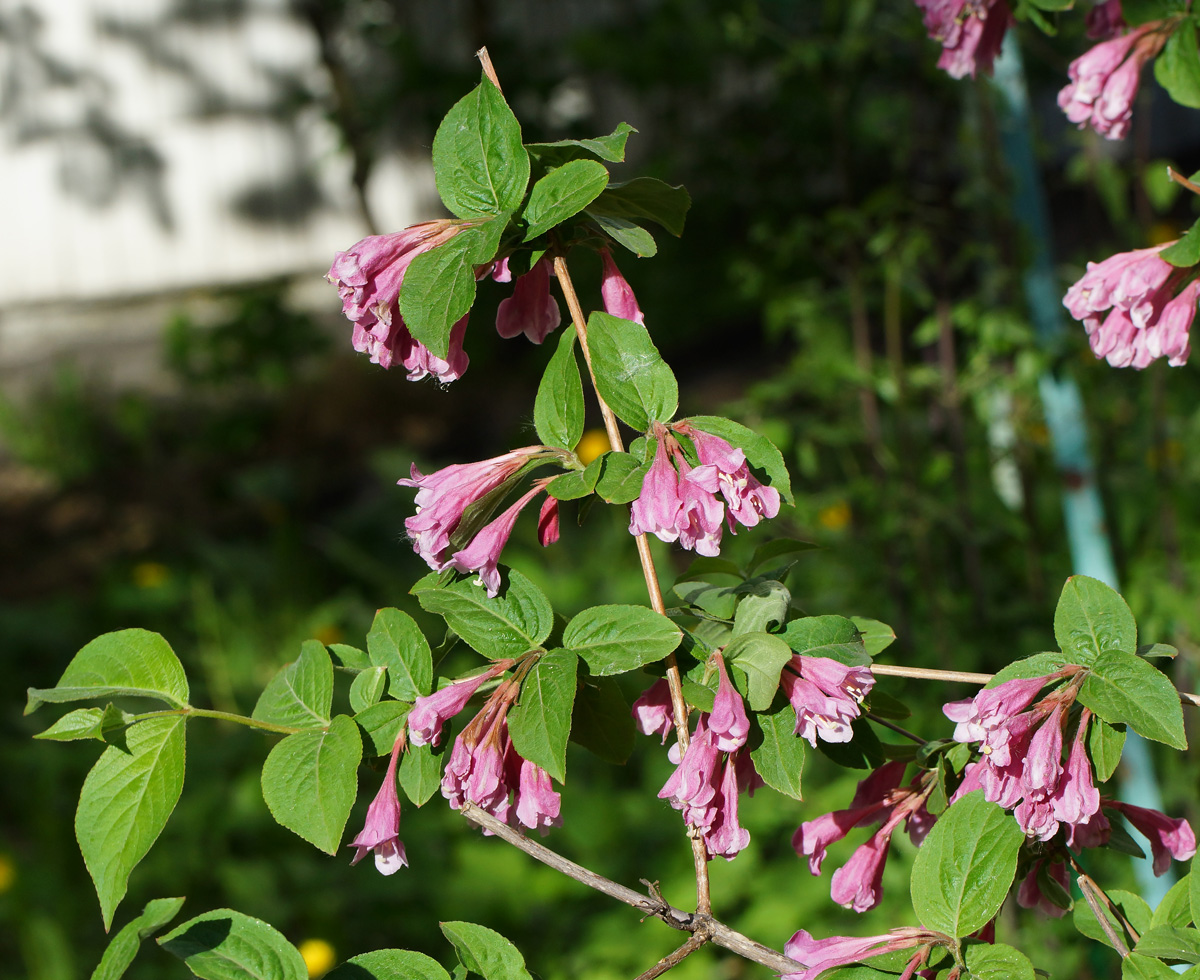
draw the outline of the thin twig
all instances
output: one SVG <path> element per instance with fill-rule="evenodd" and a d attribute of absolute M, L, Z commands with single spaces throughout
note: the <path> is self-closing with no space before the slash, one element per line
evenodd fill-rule
<path fill-rule="evenodd" d="M 476 56 L 481 63 L 484 73 L 498 90 L 502 92 L 498 77 L 486 47 L 485 45 L 476 52 Z"/>
<path fill-rule="evenodd" d="M 1168 178 L 1196 194 L 1200 194 L 1200 186 L 1180 174 L 1171 167 L 1167 167 Z"/>
<path fill-rule="evenodd" d="M 661 959 L 652 967 L 640 974 L 635 980 L 653 980 L 678 964 L 709 941 L 707 937 L 693 934 L 688 940 L 675 950 Z"/>
<path fill-rule="evenodd" d="M 924 744 L 927 740 L 871 712 L 867 712 L 865 717 L 872 721 L 897 733 L 919 744 Z"/>
<path fill-rule="evenodd" d="M 599 392 L 589 346 L 586 321 L 564 256 L 556 253 L 553 260 L 554 270 L 576 330 L 577 337 L 600 409 L 611 448 L 616 452 L 624 452 L 624 447 L 615 415 Z M 673 652 L 665 658 L 667 680 L 671 696 L 677 736 L 681 753 L 686 752 L 689 741 L 687 704 L 683 696 L 679 669 Z M 697 890 L 697 911 L 706 913 L 712 910 L 706 844 L 695 832 L 690 834 Z M 665 614 L 665 604 L 647 536 L 639 533 L 635 541 L 652 608 L 660 614 Z"/>
<path fill-rule="evenodd" d="M 1129 956 L 1130 950 L 1122 938 L 1117 935 L 1101 907 L 1101 902 L 1107 909 L 1129 933 L 1135 944 L 1140 940 L 1140 936 L 1127 919 L 1097 884 L 1081 868 L 1074 856 L 1068 855 L 1071 864 L 1077 875 L 1077 880 L 1083 895 L 1100 926 L 1114 948 L 1123 958 Z"/>

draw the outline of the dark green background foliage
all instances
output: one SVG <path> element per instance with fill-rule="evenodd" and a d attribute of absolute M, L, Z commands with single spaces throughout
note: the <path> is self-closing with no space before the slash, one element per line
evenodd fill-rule
<path fill-rule="evenodd" d="M 1018 286 L 1025 246 L 1011 221 L 989 87 L 946 79 L 912 3 L 863 0 L 562 6 L 558 19 L 526 24 L 504 5 L 369 5 L 313 1 L 298 5 L 321 38 L 358 43 L 370 56 L 344 63 L 348 98 L 321 104 L 343 131 L 361 184 L 381 150 L 401 142 L 428 147 L 439 118 L 479 77 L 471 51 L 487 42 L 527 141 L 593 136 L 630 122 L 629 170 L 687 185 L 694 202 L 683 239 L 659 233 L 656 259 L 619 256 L 662 353 L 680 378 L 680 414 L 729 413 L 771 436 L 789 461 L 797 504 L 764 527 L 727 538 L 722 553 L 741 561 L 772 534 L 808 538 L 822 547 L 799 555 L 787 585 L 808 614 L 868 615 L 897 629 L 887 661 L 985 671 L 1053 645 L 1053 608 L 1070 567 L 1036 381 L 1043 370 L 1071 372 L 1083 387 L 1101 486 L 1124 587 L 1144 640 L 1178 646 L 1172 680 L 1194 691 L 1200 623 L 1194 598 L 1200 576 L 1200 390 L 1195 367 L 1116 372 L 1093 360 L 1077 328 L 1053 351 L 1036 347 Z M 205 331 L 180 318 L 165 326 L 165 354 L 182 387 L 170 400 L 90 390 L 69 367 L 31 404 L 0 406 L 10 466 L 42 475 L 37 489 L 0 498 L 0 628 L 5 684 L 1 855 L 15 873 L 0 897 L 0 962 L 33 980 L 87 977 L 106 941 L 71 827 L 77 790 L 94 758 L 88 750 L 28 740 L 50 717 L 21 718 L 24 688 L 50 685 L 76 650 L 98 633 L 135 625 L 164 633 L 186 664 L 198 704 L 247 712 L 267 679 L 311 637 L 362 646 L 376 607 L 399 606 L 441 640 L 408 589 L 426 570 L 402 538 L 412 494 L 393 485 L 415 459 L 423 469 L 486 457 L 532 441 L 535 381 L 555 347 L 498 341 L 488 324 L 503 289 L 484 281 L 467 340 L 472 368 L 447 392 L 353 358 L 331 289 L 327 324 L 289 308 L 275 284 L 226 294 L 228 321 Z M 269 921 L 294 942 L 323 937 L 344 957 L 385 946 L 419 949 L 449 964 L 438 920 L 482 921 L 514 941 L 537 976 L 631 977 L 676 944 L 678 937 L 465 827 L 440 798 L 403 812 L 411 868 L 390 878 L 318 853 L 275 824 L 263 803 L 256 767 L 273 743 L 259 734 L 213 724 L 193 726 L 182 805 L 134 877 L 117 928 L 153 897 L 187 894 L 186 917 L 226 905 Z M 1192 173 L 1200 151 L 1148 82 L 1132 139 L 1109 154 L 1061 120 L 1052 98 L 1083 38 L 1075 15 L 1056 39 L 1029 35 L 1026 52 L 1065 289 L 1084 264 L 1192 223 L 1192 206 L 1161 187 L 1159 156 Z M 862 919 L 828 901 L 828 875 L 864 837 L 832 847 L 824 878 L 813 880 L 788 843 L 797 823 L 847 803 L 855 777 L 808 752 L 803 803 L 765 792 L 742 808 L 754 842 L 735 862 L 712 864 L 718 915 L 777 949 L 801 925 L 816 935 L 877 932 L 907 921 L 911 845 L 896 837 L 882 907 Z M 670 770 L 663 749 L 642 738 L 627 766 L 613 767 L 572 745 L 556 849 L 627 885 L 648 877 L 677 905 L 691 901 L 690 858 L 678 815 L 655 796 Z M 523 522 L 504 553 L 568 616 L 587 604 L 640 602 L 643 590 L 621 509 L 564 504 L 562 541 L 543 553 Z M 1080 946 L 1071 927 L 1006 906 L 1000 936 L 1057 976 L 1116 976 L 1116 956 Z M 937 705 L 970 691 L 886 684 L 919 706 L 904 725 L 932 738 L 947 731 Z M 1196 749 L 1160 759 L 1168 812 L 1184 814 Z M 151 947 L 132 966 L 130 978 L 184 975 L 183 967 Z M 988 419 L 1007 403 L 1012 438 L 989 450 Z M 551 110 L 567 89 L 586 92 L 583 108 L 565 123 Z M 705 951 L 679 969 L 681 980 L 725 970 Z M 599 263 L 579 259 L 580 288 L 594 306 Z M 1020 499 L 999 497 L 993 476 L 998 452 Z M 654 541 L 666 585 L 687 564 Z M 355 831 L 381 773 L 364 773 Z M 1132 883 L 1127 863 L 1113 856 L 1106 881 Z M 471 667 L 473 655 L 459 648 L 449 669 Z M 729 971 L 766 976 L 739 961 Z"/>

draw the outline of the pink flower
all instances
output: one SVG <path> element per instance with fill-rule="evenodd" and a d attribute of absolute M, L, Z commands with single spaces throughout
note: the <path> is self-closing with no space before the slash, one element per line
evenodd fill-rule
<path fill-rule="evenodd" d="M 995 57 L 999 54 L 1005 32 L 1014 19 L 1005 0 L 916 0 L 917 5 L 924 11 L 924 22 L 928 36 L 944 45 L 937 65 L 953 77 L 975 76 L 978 70 L 990 75 Z"/>
<path fill-rule="evenodd" d="M 551 779 L 548 773 L 527 759 L 521 759 L 515 801 L 515 811 L 518 822 L 530 829 L 537 829 L 544 835 L 550 827 L 561 826 L 561 796 L 553 790 Z"/>
<path fill-rule="evenodd" d="M 1081 129 L 1090 124 L 1095 131 L 1111 140 L 1124 139 L 1131 122 L 1133 102 L 1138 90 L 1140 74 L 1143 65 L 1159 53 L 1168 35 L 1162 28 L 1162 22 L 1156 21 L 1139 26 L 1129 33 L 1097 44 L 1069 65 L 1070 83 L 1059 92 L 1058 103 L 1070 121 L 1078 124 Z"/>
<path fill-rule="evenodd" d="M 1061 761 L 1063 735 L 1064 711 L 1062 703 L 1055 705 L 1046 720 L 1038 729 L 1030 741 L 1024 761 L 1023 779 L 1027 791 L 1038 790 L 1048 793 L 1055 788 L 1062 771 Z"/>
<path fill-rule="evenodd" d="M 560 310 L 549 289 L 550 263 L 549 258 L 543 257 L 524 275 L 517 280 L 511 296 L 501 301 L 497 310 L 496 326 L 500 336 L 509 339 L 523 332 L 534 344 L 541 344 L 549 333 L 556 329 L 562 320 Z"/>
<path fill-rule="evenodd" d="M 448 685 L 429 695 L 417 697 L 407 717 L 408 738 L 411 744 L 417 746 L 428 744 L 436 746 L 440 743 L 441 731 L 446 721 L 463 710 L 470 699 L 482 684 L 513 666 L 514 660 L 499 660 L 481 674 Z"/>
<path fill-rule="evenodd" d="M 675 527 L 681 547 L 709 557 L 717 556 L 723 529 L 724 507 L 716 498 L 717 482 L 715 468 L 707 466 L 692 468 L 680 453 L 676 459 L 679 475 L 679 496 L 680 506 L 675 519 Z"/>
<path fill-rule="evenodd" d="M 399 738 L 394 745 L 383 783 L 375 798 L 369 806 L 364 828 L 349 845 L 357 849 L 351 865 L 357 864 L 367 853 L 374 851 L 377 870 L 384 875 L 390 875 L 408 865 L 404 844 L 398 839 L 401 810 L 397 789 L 397 763 L 404 744 L 403 738 Z"/>
<path fill-rule="evenodd" d="M 1062 886 L 1063 890 L 1070 895 L 1071 880 L 1065 861 L 1042 858 L 1036 862 L 1022 881 L 1017 892 L 1017 902 L 1022 908 L 1036 909 L 1049 916 L 1059 918 L 1065 915 L 1068 910 L 1048 899 L 1043 892 L 1039 880 L 1040 874 L 1043 868 L 1049 877 Z"/>
<path fill-rule="evenodd" d="M 1154 875 L 1161 875 L 1169 868 L 1171 857 L 1182 862 L 1190 859 L 1196 854 L 1196 837 L 1190 825 L 1184 818 L 1172 819 L 1158 811 L 1114 800 L 1103 800 L 1103 807 L 1121 812 L 1131 824 L 1149 840 L 1152 851 Z"/>
<path fill-rule="evenodd" d="M 1062 822 L 1073 825 L 1085 823 L 1100 811 L 1100 794 L 1094 784 L 1091 766 L 1087 756 L 1085 738 L 1090 713 L 1086 708 L 1072 744 L 1065 772 L 1060 780 L 1052 802 L 1055 817 Z"/>
<path fill-rule="evenodd" d="M 1087 13 L 1085 20 L 1087 37 L 1094 40 L 1107 40 L 1118 36 L 1126 27 L 1121 6 L 1121 0 L 1102 0 Z"/>
<path fill-rule="evenodd" d="M 800 929 L 785 943 L 784 952 L 788 957 L 801 963 L 807 968 L 802 972 L 782 975 L 781 980 L 815 980 L 822 971 L 853 963 L 896 950 L 928 944 L 936 938 L 935 934 L 912 928 L 894 929 L 887 934 L 859 938 L 838 936 L 816 941 L 806 930 Z"/>
<path fill-rule="evenodd" d="M 633 703 L 631 712 L 638 730 L 646 735 L 662 734 L 661 744 L 665 744 L 667 738 L 674 726 L 673 717 L 673 709 L 668 682 L 664 679 L 660 679 L 653 684 Z"/>
<path fill-rule="evenodd" d="M 538 541 L 541 546 L 546 547 L 557 542 L 559 538 L 560 529 L 559 520 L 559 501 L 555 498 L 547 495 L 547 499 L 543 503 L 539 511 L 538 524 Z"/>
<path fill-rule="evenodd" d="M 467 547 L 454 553 L 447 564 L 462 573 L 478 572 L 479 582 L 484 585 L 489 597 L 496 597 L 500 586 L 500 576 L 497 565 L 500 554 L 509 538 L 518 515 L 535 496 L 545 490 L 545 482 L 539 482 L 519 498 L 498 517 L 491 521 L 476 534 Z"/>
<path fill-rule="evenodd" d="M 676 520 L 681 504 L 679 493 L 679 477 L 671 461 L 665 438 L 658 438 L 654 461 L 644 477 L 641 490 L 631 509 L 630 534 L 653 534 L 663 541 L 669 543 L 678 540 Z"/>
<path fill-rule="evenodd" d="M 400 486 L 416 487 L 416 514 L 404 521 L 415 552 L 435 571 L 442 571 L 451 564 L 451 537 L 456 532 L 466 509 L 516 477 L 529 461 L 545 452 L 544 446 L 532 446 L 516 450 L 495 458 L 468 464 L 453 464 L 425 476 L 413 465 L 410 478 L 397 481 Z"/>
<path fill-rule="evenodd" d="M 704 838 L 708 850 L 711 855 L 731 860 L 743 849 L 749 845 L 750 832 L 741 827 L 738 820 L 739 780 L 738 768 L 742 758 L 740 752 L 727 757 L 723 775 L 713 802 L 715 812 L 708 831 Z M 747 755 L 745 764 L 753 766 Z"/>
<path fill-rule="evenodd" d="M 853 737 L 852 722 L 860 715 L 860 704 L 874 684 L 874 678 L 868 668 L 850 667 L 828 658 L 807 657 L 795 654 L 781 673 L 780 684 L 795 710 L 797 718 L 796 733 L 815 747 L 817 738 L 830 742 L 848 742 Z"/>
<path fill-rule="evenodd" d="M 982 690 L 971 699 L 944 704 L 943 711 L 946 717 L 957 723 L 953 737 L 958 742 L 984 741 L 990 733 L 1002 728 L 1011 716 L 1026 709 L 1036 698 L 1041 688 L 1058 675 L 1049 675 L 1027 679 L 1016 679 Z"/>
<path fill-rule="evenodd" d="M 715 746 L 719 751 L 732 752 L 746 744 L 750 726 L 742 698 L 730 682 L 723 658 L 719 652 L 712 656 L 716 663 L 719 677 L 718 690 L 715 696 L 713 709 L 708 718 L 708 727 L 713 736 Z"/>
<path fill-rule="evenodd" d="M 644 326 L 644 316 L 639 307 L 635 296 L 630 286 L 618 269 L 608 249 L 604 248 L 599 251 L 603 265 L 601 288 L 601 296 L 605 310 L 608 314 L 638 323 Z"/>
<path fill-rule="evenodd" d="M 673 428 L 693 441 L 701 464 L 715 467 L 718 487 L 727 504 L 729 528 L 733 532 L 735 520 L 747 527 L 754 527 L 764 518 L 774 518 L 780 511 L 780 495 L 774 488 L 763 485 L 750 473 L 743 450 L 735 448 L 726 441 L 683 422 Z"/>
<path fill-rule="evenodd" d="M 706 713 L 700 712 L 696 729 L 689 742 L 686 752 L 680 758 L 678 742 L 671 750 L 670 757 L 677 767 L 657 795 L 659 799 L 668 799 L 674 808 L 684 810 L 702 809 L 708 805 L 716 794 L 714 777 L 719 761 L 720 754 L 707 728 Z"/>

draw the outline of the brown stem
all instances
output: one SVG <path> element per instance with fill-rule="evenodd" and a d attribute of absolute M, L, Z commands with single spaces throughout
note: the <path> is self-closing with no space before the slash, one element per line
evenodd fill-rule
<path fill-rule="evenodd" d="M 709 941 L 707 936 L 693 934 L 687 941 L 671 953 L 659 960 L 657 964 L 640 974 L 635 980 L 653 980 L 678 964 Z"/>
<path fill-rule="evenodd" d="M 485 74 L 498 90 L 502 92 L 498 77 L 486 47 L 485 45 L 476 51 L 476 56 L 480 61 Z"/>
<path fill-rule="evenodd" d="M 576 330 L 577 337 L 600 409 L 611 448 L 616 452 L 624 452 L 624 447 L 615 415 L 599 392 L 587 337 L 587 325 L 563 254 L 555 254 L 553 261 L 554 270 Z M 687 705 L 682 693 L 681 678 L 676 659 L 673 653 L 665 658 L 667 680 L 672 700 L 673 712 L 680 752 L 686 752 L 689 742 Z M 711 911 L 711 899 L 708 873 L 708 854 L 703 840 L 689 829 L 697 887 L 697 911 L 704 913 Z M 646 534 L 641 534 L 634 537 L 652 608 L 660 614 L 665 614 L 665 605 Z"/>
<path fill-rule="evenodd" d="M 1083 870 L 1074 856 L 1068 854 L 1069 861 L 1076 873 L 1081 892 L 1109 941 L 1123 958 L 1128 956 L 1130 952 L 1124 941 L 1116 932 L 1101 909 L 1101 905 L 1125 928 L 1135 944 L 1140 940 L 1140 936 L 1127 919 L 1098 885 Z"/>
<path fill-rule="evenodd" d="M 1168 165 L 1167 171 L 1169 179 L 1177 183 L 1196 194 L 1200 194 L 1200 186 L 1178 173 Z"/>
<path fill-rule="evenodd" d="M 460 812 L 464 817 L 488 830 L 494 835 L 557 871 L 632 907 L 647 915 L 656 917 L 673 928 L 690 933 L 721 946 L 779 973 L 795 973 L 806 969 L 804 965 L 734 930 L 705 912 L 689 913 L 670 905 L 651 888 L 652 894 L 643 894 L 585 868 L 532 840 L 473 803 L 465 801 Z"/>
<path fill-rule="evenodd" d="M 867 712 L 865 717 L 872 721 L 897 733 L 919 744 L 924 744 L 927 740 L 871 712 Z"/>

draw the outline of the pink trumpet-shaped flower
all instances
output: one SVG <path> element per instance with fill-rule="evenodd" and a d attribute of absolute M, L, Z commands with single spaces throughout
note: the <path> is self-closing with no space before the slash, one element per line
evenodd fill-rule
<path fill-rule="evenodd" d="M 1159 20 L 1139 26 L 1129 33 L 1097 44 L 1069 65 L 1070 83 L 1059 92 L 1058 103 L 1070 121 L 1082 128 L 1090 124 L 1095 131 L 1111 140 L 1123 139 L 1129 130 L 1142 67 L 1160 52 L 1168 36 Z"/>
<path fill-rule="evenodd" d="M 815 980 L 823 971 L 864 960 L 895 950 L 925 945 L 938 937 L 934 934 L 920 929 L 905 928 L 893 930 L 887 934 L 865 937 L 852 937 L 836 936 L 817 941 L 806 930 L 798 930 L 783 947 L 786 956 L 803 964 L 807 969 L 796 973 L 782 975 L 781 980 Z"/>
<path fill-rule="evenodd" d="M 713 708 L 708 719 L 708 727 L 713 736 L 714 744 L 719 751 L 732 752 L 746 744 L 750 726 L 741 695 L 737 692 L 730 681 L 723 658 L 719 652 L 712 656 L 716 663 L 719 677 L 718 690 L 715 696 Z"/>
<path fill-rule="evenodd" d="M 350 864 L 355 865 L 370 852 L 374 851 L 377 870 L 384 875 L 390 875 L 408 865 L 404 844 L 398 838 L 401 810 L 397 789 L 397 765 L 404 743 L 402 736 L 395 743 L 383 783 L 375 798 L 369 806 L 364 828 L 349 844 L 357 850 Z"/>
<path fill-rule="evenodd" d="M 668 543 L 676 541 L 680 535 L 675 525 L 681 504 L 679 493 L 679 477 L 672 463 L 664 438 L 659 438 L 654 461 L 644 477 L 642 487 L 638 497 L 632 504 L 630 530 L 631 534 L 653 534 L 663 541 Z"/>
<path fill-rule="evenodd" d="M 723 528 L 724 508 L 716 498 L 717 480 L 715 469 L 711 466 L 691 467 L 680 454 L 676 459 L 679 475 L 679 494 L 680 506 L 675 518 L 675 527 L 680 545 L 701 555 L 712 557 L 718 555 Z"/>
<path fill-rule="evenodd" d="M 818 738 L 830 742 L 847 742 L 853 737 L 852 722 L 859 716 L 861 703 L 874 684 L 874 677 L 867 668 L 850 667 L 828 658 L 808 657 L 795 654 L 781 673 L 780 684 L 795 710 L 797 718 L 796 733 L 815 747 Z"/>
<path fill-rule="evenodd" d="M 484 585 L 489 597 L 494 597 L 499 593 L 500 575 L 497 564 L 500 555 L 510 536 L 517 517 L 534 496 L 544 491 L 546 485 L 539 483 L 519 498 L 498 517 L 491 521 L 476 534 L 467 547 L 454 553 L 450 559 L 448 565 L 463 573 L 477 572 L 480 583 Z"/>
<path fill-rule="evenodd" d="M 550 776 L 547 772 L 528 760 L 521 758 L 515 801 L 515 811 L 518 822 L 530 829 L 536 829 L 545 834 L 550 827 L 561 826 L 561 797 L 553 788 Z"/>
<path fill-rule="evenodd" d="M 971 699 L 944 704 L 943 711 L 946 717 L 957 723 L 953 737 L 958 742 L 984 741 L 990 733 L 1002 727 L 1011 716 L 1025 710 L 1036 698 L 1038 693 L 1055 675 L 1007 681 L 992 688 L 983 689 Z"/>
<path fill-rule="evenodd" d="M 750 832 L 740 826 L 738 816 L 739 792 L 739 766 L 742 756 L 736 753 L 727 757 L 723 774 L 712 804 L 715 812 L 708 830 L 704 837 L 709 854 L 731 860 L 750 843 Z"/>
<path fill-rule="evenodd" d="M 1152 851 L 1154 875 L 1162 875 L 1170 865 L 1171 858 L 1181 861 L 1189 860 L 1196 854 L 1196 837 L 1187 820 L 1170 818 L 1158 811 L 1114 800 L 1104 800 L 1103 807 L 1121 812 L 1131 824 L 1149 840 Z"/>
<path fill-rule="evenodd" d="M 1055 818 L 1070 825 L 1084 824 L 1100 811 L 1100 794 L 1094 783 L 1092 769 L 1086 752 L 1085 737 L 1090 712 L 1086 710 L 1079 724 L 1077 734 L 1072 743 L 1066 767 L 1052 801 Z"/>
<path fill-rule="evenodd" d="M 547 495 L 547 499 L 543 502 L 539 512 L 538 523 L 538 541 L 541 546 L 546 547 L 557 542 L 560 534 L 559 513 L 559 501 L 555 498 Z"/>
<path fill-rule="evenodd" d="M 414 746 L 431 745 L 436 746 L 440 743 L 441 731 L 446 721 L 463 710 L 470 699 L 482 684 L 511 667 L 515 661 L 504 659 L 496 662 L 483 673 L 448 685 L 430 695 L 420 696 L 415 700 L 407 717 L 408 741 Z"/>
<path fill-rule="evenodd" d="M 617 267 L 608 249 L 604 248 L 599 251 L 603 265 L 601 288 L 601 296 L 605 310 L 608 314 L 644 325 L 644 316 L 639 307 L 632 289 Z"/>
<path fill-rule="evenodd" d="M 974 77 L 978 71 L 991 75 L 993 63 L 1001 48 L 1004 36 L 1013 19 L 1006 0 L 915 0 L 924 13 L 924 23 L 928 36 L 942 44 L 943 51 L 936 65 L 955 78 Z"/>
<path fill-rule="evenodd" d="M 674 429 L 692 440 L 701 464 L 715 467 L 718 488 L 725 500 L 728 510 L 727 521 L 732 532 L 736 521 L 747 527 L 755 527 L 763 518 L 774 518 L 779 512 L 781 500 L 778 491 L 762 484 L 750 473 L 744 451 L 736 448 L 720 437 L 704 432 L 685 422 L 676 425 Z"/>
<path fill-rule="evenodd" d="M 542 344 L 547 335 L 557 328 L 561 321 L 561 312 L 549 289 L 550 263 L 548 258 L 543 257 L 524 275 L 517 279 L 511 296 L 501 301 L 497 310 L 496 326 L 500 336 L 509 339 L 523 332 L 534 344 Z"/>
<path fill-rule="evenodd" d="M 646 735 L 662 734 L 661 744 L 665 744 L 667 737 L 674 728 L 673 709 L 669 686 L 665 679 L 660 679 L 650 686 L 632 705 L 631 712 L 638 730 Z"/>

